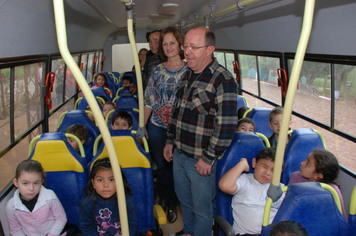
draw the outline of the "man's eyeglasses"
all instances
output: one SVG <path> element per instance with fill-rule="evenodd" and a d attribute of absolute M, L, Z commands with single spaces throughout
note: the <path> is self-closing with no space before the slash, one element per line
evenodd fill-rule
<path fill-rule="evenodd" d="M 210 46 L 211 45 L 197 46 L 185 46 L 181 45 L 181 50 L 185 51 L 186 50 L 188 49 L 192 51 L 193 50 L 194 51 L 201 48 L 206 48 Z"/>

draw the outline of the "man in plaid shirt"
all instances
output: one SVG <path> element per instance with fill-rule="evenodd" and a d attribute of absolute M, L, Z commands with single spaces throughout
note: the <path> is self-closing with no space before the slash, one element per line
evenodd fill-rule
<path fill-rule="evenodd" d="M 231 74 L 212 57 L 215 47 L 215 36 L 212 31 L 203 27 L 197 27 L 188 31 L 182 48 L 189 68 L 180 80 L 176 92 L 176 98 L 170 123 L 168 127 L 166 145 L 164 149 L 164 156 L 167 161 L 173 161 L 173 167 L 175 190 L 181 204 L 184 226 L 184 230 L 175 235 L 183 235 L 206 236 L 211 234 L 213 219 L 213 201 L 215 197 L 216 173 L 216 164 L 214 165 L 216 158 L 220 156 L 231 143 L 237 123 L 237 85 Z M 175 145 L 174 153 L 172 145 Z"/>

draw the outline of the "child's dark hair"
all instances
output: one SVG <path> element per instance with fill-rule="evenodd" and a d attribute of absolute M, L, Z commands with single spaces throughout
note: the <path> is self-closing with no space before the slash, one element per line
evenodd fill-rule
<path fill-rule="evenodd" d="M 274 226 L 270 232 L 269 236 L 308 236 L 308 234 L 303 226 L 301 226 L 298 222 L 290 221 L 284 221 L 280 222 L 275 225 Z"/>
<path fill-rule="evenodd" d="M 259 160 L 263 159 L 270 160 L 274 162 L 275 160 L 276 152 L 276 148 L 272 147 L 268 147 L 263 149 L 256 155 L 256 164 Z"/>
<path fill-rule="evenodd" d="M 108 87 L 107 80 L 108 80 L 105 74 L 103 73 L 100 73 L 96 74 L 94 78 L 94 81 L 95 83 L 98 77 L 99 76 L 103 76 L 105 80 L 105 86 Z"/>
<path fill-rule="evenodd" d="M 244 123 L 252 124 L 254 128 L 255 131 L 256 127 L 256 126 L 254 122 L 251 118 L 241 118 L 243 119 L 239 119 L 237 125 L 236 129 L 238 129 L 239 126 Z"/>
<path fill-rule="evenodd" d="M 123 80 L 121 81 L 128 80 L 130 84 L 133 84 L 133 78 L 130 76 L 125 76 L 121 79 Z"/>
<path fill-rule="evenodd" d="M 112 169 L 109 157 L 104 157 L 106 158 L 99 159 L 94 162 L 92 169 L 90 173 L 89 180 L 84 190 L 84 192 L 82 200 L 83 201 L 86 196 L 90 196 L 94 203 L 97 199 L 98 195 L 96 191 L 93 186 L 92 181 L 95 177 L 98 171 L 104 169 Z M 125 192 L 129 194 L 132 194 L 131 188 L 128 183 L 128 182 L 121 168 L 121 170 L 124 187 Z"/>
<path fill-rule="evenodd" d="M 115 115 L 112 119 L 112 125 L 114 125 L 116 119 L 120 118 L 124 120 L 128 123 L 129 127 L 132 127 L 133 123 L 132 116 L 128 113 L 125 111 L 119 111 L 119 112 L 115 114 Z"/>
<path fill-rule="evenodd" d="M 116 103 L 110 102 L 111 101 L 106 101 L 104 105 L 103 104 L 103 108 L 105 105 L 110 105 L 114 107 L 115 110 L 116 108 Z"/>
<path fill-rule="evenodd" d="M 18 179 L 22 173 L 22 172 L 39 173 L 44 181 L 45 175 L 42 165 L 37 161 L 33 160 L 24 160 L 17 166 L 15 174 L 15 178 Z"/>
<path fill-rule="evenodd" d="M 273 108 L 270 113 L 269 118 L 269 122 L 273 121 L 272 120 L 276 115 L 283 114 L 283 107 L 278 106 L 274 108 Z"/>
<path fill-rule="evenodd" d="M 321 173 L 323 175 L 323 179 L 320 180 L 320 182 L 327 183 L 334 183 L 334 182 L 338 175 L 339 171 L 339 164 L 335 156 L 330 152 L 324 149 L 316 148 L 314 149 L 313 149 L 312 153 L 314 156 L 316 164 L 315 168 L 315 172 L 317 173 Z"/>
<path fill-rule="evenodd" d="M 66 129 L 65 133 L 73 134 L 74 135 L 78 137 L 80 141 L 84 140 L 85 141 L 83 145 L 85 145 L 86 142 L 88 138 L 88 129 L 84 126 L 80 124 L 73 124 Z"/>
<path fill-rule="evenodd" d="M 239 120 L 243 118 L 243 116 L 248 109 L 249 111 L 249 108 L 247 107 L 242 107 L 238 109 L 238 118 Z"/>

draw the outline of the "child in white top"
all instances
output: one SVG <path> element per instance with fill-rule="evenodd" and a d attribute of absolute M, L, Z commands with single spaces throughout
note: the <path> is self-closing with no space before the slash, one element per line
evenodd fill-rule
<path fill-rule="evenodd" d="M 14 193 L 14 197 L 9 200 L 6 207 L 6 211 L 10 227 L 11 235 L 15 236 L 19 235 L 23 236 L 28 235 L 44 236 L 46 235 L 51 236 L 60 235 L 67 221 L 66 215 L 62 206 L 55 193 L 51 190 L 45 188 L 42 184 L 44 180 L 44 172 L 40 163 L 32 160 L 25 160 L 19 164 L 16 170 L 16 175 L 13 181 L 14 185 L 18 188 Z M 61 234 L 66 236 L 66 233 Z"/>
<path fill-rule="evenodd" d="M 232 204 L 233 216 L 234 222 L 233 227 L 236 234 L 244 235 L 245 234 L 261 234 L 264 208 L 267 198 L 267 191 L 272 180 L 275 156 L 275 148 L 263 148 L 252 161 L 252 167 L 255 169 L 253 174 L 242 174 L 242 172 L 248 172 L 250 168 L 246 158 L 241 158 L 240 162 L 222 176 L 219 182 L 219 188 L 225 193 L 233 195 Z M 284 194 L 280 199 L 272 204 L 270 215 L 270 222 L 272 221 L 284 197 Z"/>

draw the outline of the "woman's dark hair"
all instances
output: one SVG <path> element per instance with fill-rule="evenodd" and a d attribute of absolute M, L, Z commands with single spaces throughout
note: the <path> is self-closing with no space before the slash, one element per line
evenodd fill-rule
<path fill-rule="evenodd" d="M 316 148 L 314 149 L 313 149 L 312 153 L 314 156 L 316 164 L 315 168 L 315 172 L 317 173 L 321 173 L 323 175 L 323 179 L 320 180 L 320 182 L 327 183 L 334 183 L 334 182 L 338 175 L 339 171 L 339 164 L 335 156 L 330 152 L 324 149 Z"/>
<path fill-rule="evenodd" d="M 164 62 L 168 60 L 167 56 L 165 54 L 162 46 L 164 37 L 167 34 L 172 33 L 178 43 L 178 47 L 179 53 L 181 59 L 184 59 L 184 52 L 181 48 L 181 47 L 184 43 L 184 37 L 182 33 L 178 28 L 173 27 L 169 27 L 163 30 L 162 31 L 160 35 L 159 44 L 158 54 L 162 61 Z"/>
<path fill-rule="evenodd" d="M 33 160 L 24 160 L 17 166 L 15 174 L 15 178 L 18 179 L 22 173 L 22 172 L 39 173 L 44 181 L 45 175 L 42 165 L 37 161 Z"/>
<path fill-rule="evenodd" d="M 84 190 L 83 189 L 84 192 L 83 197 L 81 201 L 83 201 L 86 196 L 91 196 L 89 197 L 93 200 L 94 206 L 97 199 L 98 195 L 93 186 L 92 181 L 95 178 L 96 174 L 99 170 L 106 169 L 112 169 L 109 157 L 104 157 L 106 158 L 99 159 L 94 162 L 92 169 L 90 173 L 89 180 Z M 122 176 L 124 187 L 125 192 L 132 195 L 132 191 L 130 186 L 129 185 L 125 175 L 121 169 Z"/>
<path fill-rule="evenodd" d="M 108 79 L 104 73 L 100 73 L 96 74 L 94 78 L 94 80 L 95 84 L 98 77 L 99 76 L 103 76 L 105 80 L 105 86 L 108 87 L 107 81 Z"/>

